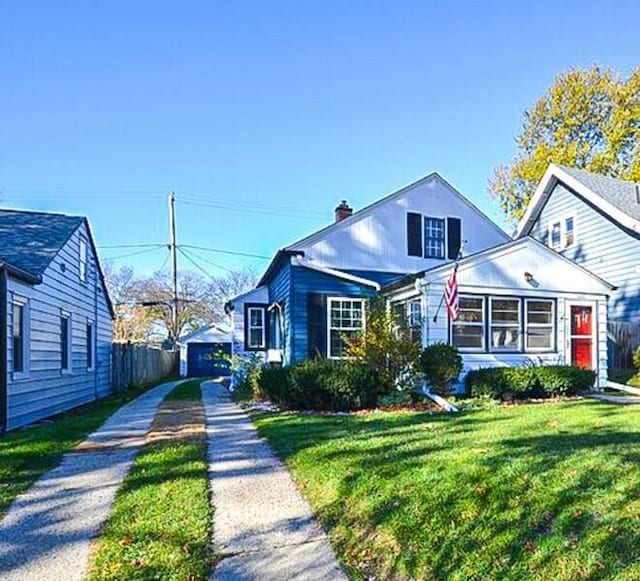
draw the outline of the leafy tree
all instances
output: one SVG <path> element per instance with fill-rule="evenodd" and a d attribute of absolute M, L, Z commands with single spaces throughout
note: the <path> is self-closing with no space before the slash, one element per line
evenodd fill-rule
<path fill-rule="evenodd" d="M 502 209 L 511 221 L 516 221 L 521 217 L 536 187 L 550 163 L 561 164 L 613 177 L 640 182 L 640 68 L 636 69 L 625 79 L 610 69 L 603 69 L 596 65 L 586 70 L 577 68 L 557 76 L 553 85 L 530 109 L 525 111 L 522 129 L 516 138 L 517 152 L 511 165 L 498 166 L 490 183 L 490 190 L 498 199 Z"/>
<path fill-rule="evenodd" d="M 379 394 L 388 393 L 396 389 L 409 390 L 413 388 L 419 371 L 418 365 L 421 349 L 420 345 L 409 338 L 409 331 L 408 322 L 406 317 L 399 318 L 391 311 L 387 309 L 383 298 L 374 298 L 369 301 L 366 316 L 366 324 L 364 332 L 346 341 L 347 345 L 347 355 L 364 363 L 375 370 L 380 383 Z"/>

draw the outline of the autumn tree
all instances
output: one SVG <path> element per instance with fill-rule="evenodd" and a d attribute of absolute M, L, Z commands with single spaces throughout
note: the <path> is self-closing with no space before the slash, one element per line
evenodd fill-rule
<path fill-rule="evenodd" d="M 517 152 L 511 164 L 498 166 L 490 183 L 490 192 L 498 198 L 502 209 L 510 220 L 515 222 L 522 216 L 531 197 L 550 163 L 565 165 L 613 177 L 640 182 L 640 68 L 635 69 L 626 79 L 611 70 L 595 66 L 585 70 L 577 68 L 557 76 L 552 86 L 530 109 L 525 111 L 522 128 L 516 139 Z"/>

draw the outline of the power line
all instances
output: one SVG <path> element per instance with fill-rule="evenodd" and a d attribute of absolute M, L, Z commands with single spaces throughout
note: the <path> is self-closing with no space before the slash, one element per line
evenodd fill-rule
<path fill-rule="evenodd" d="M 201 272 L 207 276 L 213 279 L 215 278 L 213 275 L 195 261 L 186 251 L 181 248 L 178 248 L 179 252 L 192 264 Z M 217 267 L 232 273 L 232 270 L 217 264 Z"/>
<path fill-rule="evenodd" d="M 189 253 L 193 258 L 197 257 L 199 261 L 200 260 L 214 267 L 224 270 L 228 272 L 232 272 L 232 270 L 227 268 L 204 257 L 190 250 Z"/>
<path fill-rule="evenodd" d="M 136 256 L 142 254 L 156 251 L 162 249 L 159 247 L 155 247 L 153 248 L 149 248 L 135 252 L 114 256 L 106 256 L 105 259 L 108 260 L 116 260 L 129 257 Z"/>
<path fill-rule="evenodd" d="M 183 197 L 179 202 L 181 204 L 212 208 L 245 213 L 250 213 L 275 216 L 280 217 L 290 217 L 316 220 L 320 215 L 314 216 L 312 212 L 301 212 L 282 210 L 275 210 L 261 209 L 253 207 L 241 207 L 236 204 L 231 205 L 212 203 L 185 201 Z M 327 217 L 323 213 L 321 217 Z"/>
<path fill-rule="evenodd" d="M 248 257 L 268 260 L 272 257 L 262 255 L 239 251 L 234 251 L 212 248 L 205 247 L 194 245 L 187 245 L 183 244 L 178 246 L 181 248 L 186 248 L 199 250 L 209 252 Z"/>
<path fill-rule="evenodd" d="M 111 245 L 102 245 L 97 248 L 104 249 L 108 249 L 129 248 L 149 248 L 154 247 L 158 248 L 168 246 L 164 243 L 148 243 L 146 244 L 133 244 Z"/>

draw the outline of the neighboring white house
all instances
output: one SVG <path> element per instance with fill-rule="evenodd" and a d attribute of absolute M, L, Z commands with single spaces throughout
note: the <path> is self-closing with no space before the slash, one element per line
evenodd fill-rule
<path fill-rule="evenodd" d="M 266 358 L 267 343 L 268 339 L 267 334 L 268 330 L 266 317 L 267 313 L 266 309 L 268 298 L 268 289 L 263 286 L 244 293 L 234 298 L 225 305 L 225 309 L 232 322 L 231 330 L 232 338 L 232 354 L 240 356 L 251 354 Z"/>
<path fill-rule="evenodd" d="M 526 364 L 574 364 L 593 369 L 597 374 L 596 388 L 605 387 L 607 379 L 607 300 L 614 287 L 590 272 L 530 237 L 525 237 L 463 258 L 459 263 L 457 274 L 460 306 L 459 318 L 451 322 L 441 301 L 445 284 L 452 271 L 452 264 L 439 266 L 405 278 L 381 290 L 393 305 L 400 305 L 417 320 L 421 322 L 422 344 L 426 346 L 440 341 L 457 346 L 463 358 L 462 380 L 468 371 L 482 367 L 519 366 Z"/>
<path fill-rule="evenodd" d="M 180 352 L 180 377 L 226 376 L 230 374 L 230 358 L 232 351 L 232 334 L 230 330 L 216 325 L 210 325 L 183 337 L 179 340 Z"/>

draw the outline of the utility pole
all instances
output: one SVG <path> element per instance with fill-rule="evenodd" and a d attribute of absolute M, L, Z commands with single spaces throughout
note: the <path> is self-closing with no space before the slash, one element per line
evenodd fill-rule
<path fill-rule="evenodd" d="M 169 247 L 171 255 L 172 275 L 173 292 L 172 307 L 172 322 L 174 338 L 174 342 L 177 341 L 178 329 L 178 295 L 177 272 L 176 232 L 175 221 L 175 193 L 171 192 L 168 199 L 169 211 L 170 242 Z"/>

